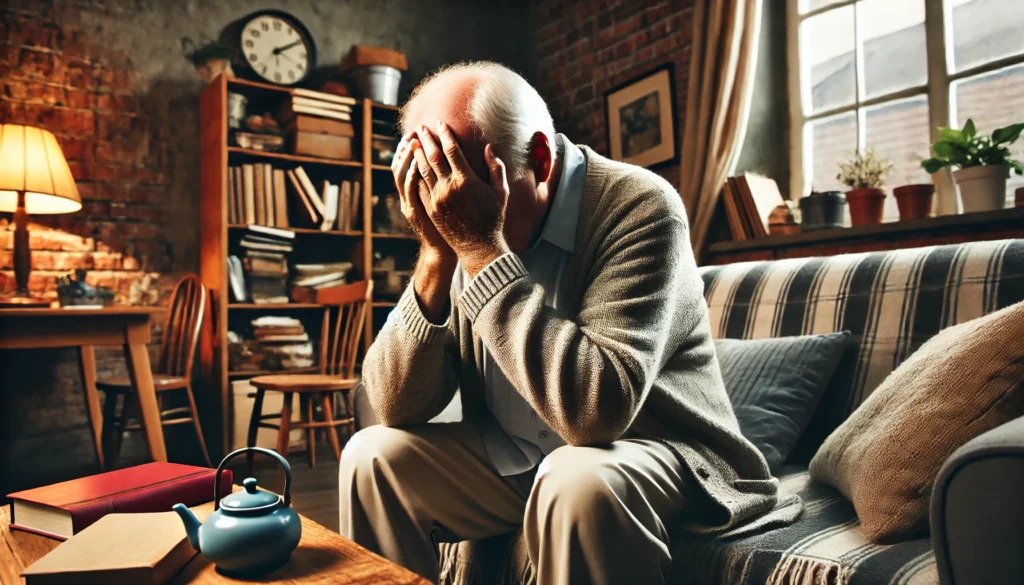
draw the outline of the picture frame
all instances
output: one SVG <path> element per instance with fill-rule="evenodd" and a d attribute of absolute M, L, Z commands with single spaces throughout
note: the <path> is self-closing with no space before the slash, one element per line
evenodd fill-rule
<path fill-rule="evenodd" d="M 674 63 L 669 62 L 608 90 L 604 95 L 606 128 L 610 159 L 650 168 L 654 168 L 677 161 L 679 156 L 678 124 L 677 119 Z"/>

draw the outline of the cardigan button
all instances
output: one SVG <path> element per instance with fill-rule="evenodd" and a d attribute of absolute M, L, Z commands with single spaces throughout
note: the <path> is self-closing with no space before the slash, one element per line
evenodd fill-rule
<path fill-rule="evenodd" d="M 710 473 L 705 467 L 701 466 L 696 468 L 697 473 L 702 479 L 706 480 L 710 478 Z"/>

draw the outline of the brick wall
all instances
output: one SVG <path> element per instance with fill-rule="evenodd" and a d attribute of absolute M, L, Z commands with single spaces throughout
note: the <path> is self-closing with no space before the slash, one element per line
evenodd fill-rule
<path fill-rule="evenodd" d="M 590 146 L 602 154 L 608 154 L 604 95 L 608 90 L 645 73 L 666 62 L 675 63 L 676 99 L 675 111 L 681 130 L 688 79 L 693 9 L 694 0 L 643 1 L 633 0 L 617 1 L 539 0 L 532 7 L 530 32 L 531 60 L 531 76 L 537 89 L 549 104 L 557 130 L 576 142 Z M 673 162 L 656 170 L 673 185 L 679 184 L 679 166 Z"/>

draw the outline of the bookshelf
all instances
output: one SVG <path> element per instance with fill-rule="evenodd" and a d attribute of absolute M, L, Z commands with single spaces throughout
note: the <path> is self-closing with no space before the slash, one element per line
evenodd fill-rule
<path fill-rule="evenodd" d="M 200 367 L 204 390 L 200 405 L 204 427 L 212 433 L 210 444 L 226 452 L 231 443 L 233 414 L 231 381 L 282 371 L 229 370 L 228 331 L 243 329 L 242 324 L 263 315 L 280 315 L 300 319 L 313 342 L 319 342 L 326 305 L 296 302 L 265 304 L 231 302 L 227 257 L 238 252 L 239 239 L 247 232 L 247 225 L 229 223 L 228 168 L 247 163 L 268 163 L 275 169 L 293 169 L 300 164 L 315 181 L 357 181 L 361 183 L 360 219 L 353 230 L 321 230 L 314 227 L 289 227 L 295 234 L 295 251 L 289 254 L 289 262 L 353 262 L 348 282 L 371 279 L 376 245 L 390 255 L 402 255 L 402 268 L 411 268 L 418 244 L 413 236 L 373 233 L 373 211 L 370 195 L 383 195 L 394 191 L 389 165 L 372 164 L 373 140 L 394 137 L 383 133 L 382 126 L 393 126 L 397 108 L 361 99 L 352 108 L 352 122 L 356 129 L 352 150 L 356 160 L 338 160 L 279 152 L 269 152 L 230 145 L 228 122 L 228 93 L 240 93 L 248 99 L 247 114 L 273 113 L 293 93 L 289 88 L 221 76 L 202 89 L 200 101 L 200 276 L 211 293 L 211 316 L 205 324 L 200 346 Z M 377 290 L 366 319 L 363 349 L 368 348 L 387 314 L 395 305 L 394 298 L 378 298 Z M 286 373 L 318 373 L 318 366 L 290 369 Z M 287 205 L 291 209 L 296 202 L 289 198 Z"/>

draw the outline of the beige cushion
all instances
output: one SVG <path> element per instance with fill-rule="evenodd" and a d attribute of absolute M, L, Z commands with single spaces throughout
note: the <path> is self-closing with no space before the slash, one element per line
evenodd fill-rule
<path fill-rule="evenodd" d="M 810 476 L 836 488 L 852 501 L 866 535 L 874 541 L 887 543 L 922 536 L 928 532 L 928 508 L 933 482 L 943 461 L 956 449 L 969 440 L 1024 413 L 1024 301 L 982 318 L 947 328 L 926 342 L 889 376 L 838 429 L 829 436 L 810 463 Z"/>

